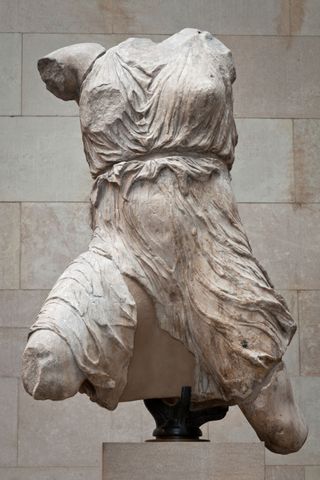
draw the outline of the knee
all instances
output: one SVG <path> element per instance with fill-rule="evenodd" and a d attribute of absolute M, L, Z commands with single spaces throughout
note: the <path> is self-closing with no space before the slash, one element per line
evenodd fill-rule
<path fill-rule="evenodd" d="M 76 364 L 71 351 L 65 341 L 52 331 L 44 330 L 40 330 L 33 333 L 29 340 L 23 355 L 22 366 L 22 379 L 26 391 L 36 399 L 42 399 L 61 400 L 75 395 L 78 391 L 82 382 L 84 381 L 84 377 Z"/>
<path fill-rule="evenodd" d="M 302 415 L 294 402 L 283 402 L 274 406 L 269 398 L 270 403 L 263 404 L 263 408 L 256 408 L 260 406 L 258 402 L 244 406 L 240 406 L 243 412 L 254 429 L 260 440 L 265 443 L 267 449 L 275 453 L 284 455 L 294 453 L 301 449 L 306 440 L 308 433 L 308 429 Z"/>
<path fill-rule="evenodd" d="M 287 419 L 288 420 L 279 419 L 274 422 L 261 438 L 264 442 L 266 447 L 271 451 L 278 454 L 290 454 L 299 451 L 305 442 L 308 434 L 308 429 L 303 419 L 301 418 Z"/>
<path fill-rule="evenodd" d="M 244 414 L 255 430 L 260 440 L 264 442 L 266 447 L 272 452 L 280 454 L 289 454 L 298 451 L 306 441 L 308 430 L 303 417 L 294 399 L 293 393 L 290 381 L 286 371 L 285 365 L 281 363 L 274 370 L 268 381 L 259 392 L 257 397 L 252 401 L 240 406 Z"/>

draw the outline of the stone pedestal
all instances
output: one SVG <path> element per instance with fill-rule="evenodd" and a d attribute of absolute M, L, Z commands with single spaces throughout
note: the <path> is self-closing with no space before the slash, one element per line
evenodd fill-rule
<path fill-rule="evenodd" d="M 206 442 L 152 442 L 148 443 L 103 443 L 103 480 L 264 480 L 264 449 L 262 444 L 222 444 Z"/>

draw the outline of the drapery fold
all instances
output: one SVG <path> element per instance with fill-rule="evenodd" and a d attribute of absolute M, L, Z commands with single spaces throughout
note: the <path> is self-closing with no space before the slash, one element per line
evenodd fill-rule
<path fill-rule="evenodd" d="M 193 397 L 195 401 L 220 400 L 224 402 L 239 403 L 249 396 L 281 359 L 296 327 L 283 298 L 276 293 L 265 271 L 254 257 L 242 226 L 231 188 L 229 171 L 223 161 L 212 157 L 162 157 L 116 165 L 97 182 L 94 191 L 94 216 L 95 234 L 90 246 L 92 250 L 112 258 L 121 272 L 137 280 L 153 298 L 160 327 L 180 341 L 195 355 L 196 367 Z"/>

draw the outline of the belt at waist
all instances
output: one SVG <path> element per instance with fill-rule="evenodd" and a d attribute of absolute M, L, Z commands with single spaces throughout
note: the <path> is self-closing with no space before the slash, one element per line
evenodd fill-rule
<path fill-rule="evenodd" d="M 203 154 L 195 152 L 167 152 L 161 153 L 159 152 L 141 156 L 125 161 L 114 164 L 96 178 L 92 191 L 91 202 L 95 204 L 97 196 L 102 184 L 106 182 L 119 184 L 118 185 L 123 188 L 122 195 L 126 197 L 131 187 L 136 181 L 147 180 L 151 181 L 156 179 L 159 174 L 163 169 L 167 168 L 174 172 L 179 182 L 179 187 L 183 193 L 187 193 L 187 181 L 188 177 L 196 180 L 204 180 L 214 173 L 218 174 L 219 172 L 228 170 L 223 160 L 216 155 L 212 154 Z"/>

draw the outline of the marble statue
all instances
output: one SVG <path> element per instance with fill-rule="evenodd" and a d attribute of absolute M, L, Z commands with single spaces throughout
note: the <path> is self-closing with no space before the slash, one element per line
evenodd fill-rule
<path fill-rule="evenodd" d="M 38 68 L 48 90 L 63 100 L 73 100 L 78 103 L 84 150 L 94 182 L 91 197 L 93 237 L 88 249 L 70 264 L 55 284 L 33 325 L 23 359 L 23 379 L 26 390 L 36 399 L 61 400 L 82 392 L 106 409 L 113 409 L 122 401 L 151 398 L 176 398 L 183 385 L 192 385 L 192 401 L 195 408 L 207 405 L 238 405 L 268 450 L 284 454 L 299 450 L 307 437 L 307 428 L 294 400 L 290 383 L 282 357 L 296 329 L 284 300 L 275 290 L 266 272 L 254 257 L 240 219 L 231 187 L 230 171 L 233 165 L 237 135 L 233 114 L 232 82 L 237 78 L 231 52 L 209 32 L 186 29 L 159 43 L 140 38 L 131 38 L 108 50 L 97 44 L 80 44 L 62 48 L 39 60 Z"/>

